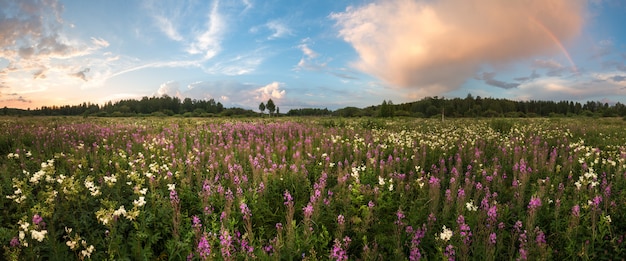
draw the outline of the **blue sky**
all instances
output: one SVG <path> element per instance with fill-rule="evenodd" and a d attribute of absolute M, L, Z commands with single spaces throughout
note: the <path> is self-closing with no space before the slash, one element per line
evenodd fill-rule
<path fill-rule="evenodd" d="M 257 108 L 259 103 L 270 98 L 285 112 L 292 108 L 314 107 L 334 109 L 350 106 L 363 107 L 391 100 L 395 103 L 414 101 L 427 96 L 464 97 L 468 94 L 517 100 L 560 100 L 617 102 L 626 103 L 626 31 L 622 28 L 626 21 L 626 4 L 616 0 L 520 0 L 500 1 L 478 0 L 349 0 L 333 1 L 223 0 L 189 1 L 167 0 L 124 1 L 0 0 L 0 106 L 23 108 L 91 102 L 101 104 L 107 101 L 165 94 L 182 98 L 214 99 L 229 107 Z"/>

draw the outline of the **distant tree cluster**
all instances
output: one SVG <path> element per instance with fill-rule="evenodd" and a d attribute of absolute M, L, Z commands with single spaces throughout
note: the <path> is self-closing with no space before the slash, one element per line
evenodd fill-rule
<path fill-rule="evenodd" d="M 259 105 L 259 109 L 261 112 L 263 114 L 266 108 L 269 112 L 270 116 L 274 115 L 278 115 L 280 114 L 280 110 L 279 109 L 275 104 L 271 98 L 266 102 L 268 103 L 264 104 L 262 101 Z M 273 113 L 276 112 L 276 114 Z"/>
<path fill-rule="evenodd" d="M 96 104 L 86 103 L 80 105 L 46 106 L 33 110 L 3 109 L 0 114 L 9 115 L 27 115 L 44 116 L 65 115 L 70 116 L 74 115 L 95 116 L 125 116 L 146 115 L 169 116 L 175 115 L 194 116 L 211 116 L 223 113 L 231 109 L 225 109 L 221 103 L 217 102 L 213 99 L 207 100 L 197 100 L 189 98 L 181 99 L 165 95 L 160 97 L 144 97 L 140 100 L 132 99 L 126 99 L 114 102 L 110 101 L 102 106 Z M 253 112 L 245 109 L 244 112 L 236 112 L 238 113 L 253 114 Z"/>
<path fill-rule="evenodd" d="M 327 109 L 307 108 L 292 109 L 285 115 L 292 116 L 327 116 L 352 117 L 392 117 L 396 116 L 429 118 L 445 116 L 451 118 L 496 117 L 560 117 L 579 116 L 602 117 L 626 117 L 626 105 L 619 102 L 611 105 L 607 103 L 589 101 L 583 104 L 570 101 L 515 101 L 504 99 L 474 97 L 469 93 L 465 98 L 446 99 L 442 97 L 427 97 L 414 102 L 398 104 L 385 100 L 379 105 L 362 108 L 352 107 L 347 107 L 331 111 Z M 160 97 L 144 97 L 139 100 L 129 99 L 113 102 L 109 101 L 102 106 L 90 103 L 85 103 L 77 105 L 51 106 L 46 106 L 33 110 L 24 110 L 4 107 L 0 111 L 0 115 L 60 115 L 109 116 L 131 116 L 142 115 L 165 116 L 179 115 L 189 117 L 234 116 L 259 116 L 254 111 L 240 108 L 225 108 L 221 103 L 214 100 L 197 100 L 189 98 L 181 99 L 165 95 Z M 267 110 L 270 116 L 280 115 L 280 110 L 271 98 L 265 103 L 261 102 L 258 107 L 262 114 Z"/>
<path fill-rule="evenodd" d="M 386 117 L 401 116 L 427 118 L 444 116 L 454 118 L 493 117 L 557 117 L 578 116 L 609 117 L 626 116 L 626 106 L 619 102 L 613 105 L 605 103 L 590 101 L 583 104 L 570 101 L 515 101 L 504 99 L 473 97 L 470 93 L 465 99 L 460 98 L 446 99 L 442 97 L 427 97 L 418 101 L 400 104 L 395 104 L 391 101 L 384 100 L 381 105 L 371 106 L 365 108 L 349 107 L 338 109 L 330 113 L 334 116 L 345 117 Z M 305 109 L 293 109 L 286 115 L 303 116 L 318 116 L 319 109 Z"/>
<path fill-rule="evenodd" d="M 299 109 L 292 109 L 288 111 L 286 115 L 289 116 L 330 116 L 334 113 L 326 108 L 322 109 L 316 108 L 301 108 Z"/>

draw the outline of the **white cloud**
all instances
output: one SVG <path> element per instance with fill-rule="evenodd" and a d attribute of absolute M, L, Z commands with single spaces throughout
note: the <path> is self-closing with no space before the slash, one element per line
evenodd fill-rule
<path fill-rule="evenodd" d="M 303 42 L 299 45 L 298 46 L 299 48 L 307 58 L 312 59 L 317 57 L 318 55 L 317 53 L 310 48 L 309 49 L 308 42 L 310 42 L 309 38 L 307 38 L 301 41 Z"/>
<path fill-rule="evenodd" d="M 164 33 L 171 39 L 176 41 L 180 41 L 184 40 L 183 36 L 180 34 L 174 25 L 171 19 L 161 16 L 156 16 L 154 17 L 160 30 Z"/>
<path fill-rule="evenodd" d="M 167 95 L 171 97 L 176 97 L 181 98 L 180 86 L 179 82 L 175 81 L 169 81 L 160 85 L 158 91 L 157 89 L 156 95 L 160 97 L 160 96 Z"/>
<path fill-rule="evenodd" d="M 271 98 L 272 99 L 280 100 L 281 99 L 285 96 L 286 92 L 283 88 L 281 91 L 280 87 L 285 84 L 278 82 L 273 82 L 258 89 L 253 92 L 256 94 L 256 99 L 262 101 L 267 100 Z"/>
<path fill-rule="evenodd" d="M 599 100 L 607 97 L 626 96 L 626 81 L 620 81 L 621 73 L 615 72 L 613 73 L 590 73 L 584 76 L 576 78 L 552 77 L 546 77 L 523 83 L 511 91 L 516 98 L 522 100 L 572 100 L 576 101 L 591 100 Z"/>
<path fill-rule="evenodd" d="M 278 20 L 273 20 L 268 22 L 264 25 L 270 30 L 274 33 L 268 37 L 268 39 L 272 39 L 281 38 L 285 36 L 288 36 L 293 34 L 292 30 L 282 21 Z"/>
<path fill-rule="evenodd" d="M 219 74 L 230 75 L 232 76 L 249 74 L 255 71 L 260 65 L 264 60 L 268 52 L 265 48 L 260 48 L 247 53 L 242 53 L 231 58 L 225 57 L 218 61 L 213 62 L 211 66 L 204 69 L 206 73 L 215 74 Z"/>
<path fill-rule="evenodd" d="M 380 0 L 358 7 L 348 7 L 344 12 L 331 14 L 331 18 L 335 20 L 339 30 L 339 36 L 352 45 L 359 55 L 359 60 L 354 63 L 355 67 L 362 71 L 375 76 L 393 86 L 417 88 L 431 95 L 440 94 L 458 88 L 478 71 L 484 63 L 496 67 L 531 56 L 552 53 L 561 54 L 560 43 L 555 42 L 555 38 L 561 41 L 574 38 L 582 28 L 585 9 L 583 0 L 524 0 L 494 1 L 486 4 L 481 1 L 455 0 L 425 1 L 403 0 Z"/>
<path fill-rule="evenodd" d="M 224 18 L 219 11 L 219 0 L 214 0 L 208 19 L 206 26 L 207 27 L 205 31 L 198 34 L 194 42 L 188 47 L 187 52 L 191 54 L 203 54 L 205 59 L 209 59 L 218 54 L 221 50 L 221 44 L 222 36 L 226 27 L 225 24 Z"/>
<path fill-rule="evenodd" d="M 92 42 L 95 46 L 104 48 L 109 46 L 110 44 L 109 42 L 101 38 L 90 37 Z"/>

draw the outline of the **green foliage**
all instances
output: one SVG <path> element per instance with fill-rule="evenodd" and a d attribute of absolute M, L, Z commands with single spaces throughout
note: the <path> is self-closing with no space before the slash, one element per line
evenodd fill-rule
<path fill-rule="evenodd" d="M 490 125 L 492 129 L 502 134 L 508 134 L 511 130 L 513 128 L 514 124 L 512 120 L 502 119 L 493 119 L 495 120 L 491 120 Z"/>
<path fill-rule="evenodd" d="M 351 260 L 406 260 L 418 250 L 425 259 L 443 259 L 449 244 L 456 250 L 456 260 L 509 260 L 521 257 L 520 250 L 526 250 L 529 260 L 578 259 L 605 260 L 626 258 L 626 206 L 625 149 L 624 121 L 619 118 L 599 118 L 591 124 L 584 118 L 446 120 L 430 119 L 333 118 L 233 119 L 147 118 L 59 118 L 0 119 L 0 174 L 0 224 L 1 260 L 88 260 L 84 251 L 93 248 L 89 258 L 98 260 L 201 260 L 199 246 L 204 241 L 211 250 L 208 260 L 334 259 L 333 254 L 344 253 Z M 471 240 L 466 243 L 461 234 L 460 214 L 472 233 Z M 454 233 L 447 242 L 440 238 L 444 225 Z M 446 106 L 437 99 L 432 99 L 433 106 Z M 540 204 L 531 208 L 531 200 L 539 199 Z M 498 237 L 493 244 L 489 238 L 491 232 Z M 489 217 L 494 206 L 496 210 L 493 222 Z M 37 232 L 47 231 L 40 242 Z"/>
<path fill-rule="evenodd" d="M 274 103 L 272 99 L 269 99 L 266 104 L 266 107 L 270 113 L 270 115 L 274 113 L 276 109 L 276 105 Z"/>

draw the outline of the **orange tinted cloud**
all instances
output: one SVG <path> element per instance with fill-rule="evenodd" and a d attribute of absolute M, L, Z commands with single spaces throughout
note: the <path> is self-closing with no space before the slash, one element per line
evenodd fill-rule
<path fill-rule="evenodd" d="M 584 0 L 453 0 L 427 1 L 403 0 L 382 0 L 358 7 L 348 7 L 345 12 L 331 14 L 339 29 L 339 36 L 352 45 L 361 58 L 353 64 L 359 70 L 373 75 L 394 86 L 418 88 L 420 93 L 438 94 L 458 88 L 465 80 L 473 76 L 484 63 L 497 67 L 522 58 L 551 53 L 564 52 L 561 42 L 574 38 L 582 30 L 586 4 Z"/>

